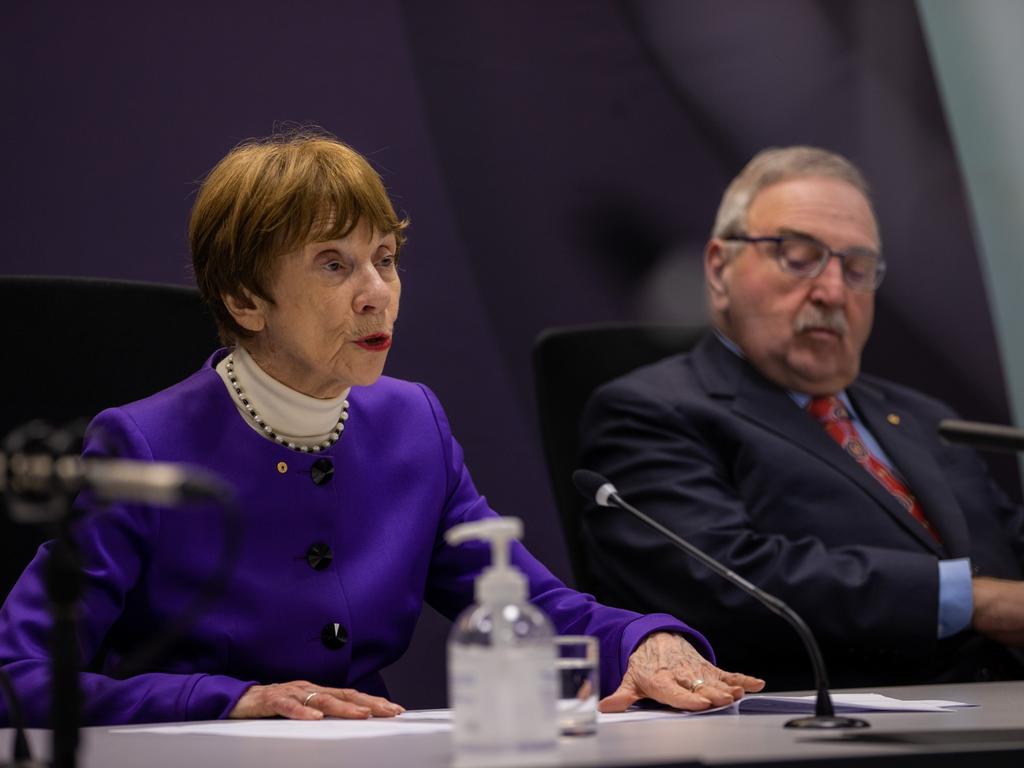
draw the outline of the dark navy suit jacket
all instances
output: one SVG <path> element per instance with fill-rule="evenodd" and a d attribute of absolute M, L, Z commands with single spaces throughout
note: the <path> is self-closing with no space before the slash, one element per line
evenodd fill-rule
<path fill-rule="evenodd" d="M 936 435 L 937 421 L 954 415 L 947 406 L 920 393 L 864 374 L 846 390 L 855 408 L 912 489 L 943 540 L 941 546 L 783 390 L 760 375 L 755 368 L 708 335 L 689 355 L 674 356 L 637 370 L 599 389 L 588 404 L 582 423 L 582 464 L 608 476 L 625 498 L 765 590 L 782 598 L 805 618 L 822 645 L 833 684 L 849 686 L 1024 677 L 1022 658 L 968 629 L 947 640 L 938 641 L 938 559 L 970 557 L 974 573 L 1020 580 L 1024 574 L 1024 513 L 997 488 L 974 450 L 944 444 Z M 793 630 L 731 585 L 688 558 L 653 531 L 618 510 L 591 508 L 583 518 L 589 561 L 600 599 L 641 611 L 663 611 L 687 616 L 714 643 L 720 666 L 765 677 L 773 689 L 810 686 L 809 663 Z"/>

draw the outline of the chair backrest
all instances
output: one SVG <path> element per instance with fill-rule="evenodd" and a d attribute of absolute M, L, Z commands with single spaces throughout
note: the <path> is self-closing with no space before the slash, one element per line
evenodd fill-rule
<path fill-rule="evenodd" d="M 538 336 L 533 349 L 534 381 L 541 433 L 551 484 L 576 585 L 580 590 L 591 591 L 591 581 L 582 540 L 582 518 L 584 501 L 573 485 L 572 474 L 579 466 L 579 423 L 585 405 L 594 390 L 602 384 L 641 366 L 692 348 L 707 329 L 629 324 L 604 324 L 546 329 Z"/>
<path fill-rule="evenodd" d="M 170 385 L 196 371 L 218 344 L 217 329 L 197 290 L 188 287 L 71 277 L 0 277 L 0 350 L 3 356 L 2 393 L 0 400 L 0 442 L 12 430 L 32 419 L 43 419 L 59 426 L 79 418 L 90 418 L 102 409 L 139 399 Z M 33 526 L 17 525 L 7 519 L 6 507 L 0 498 L 0 600 L 5 596 L 47 533 Z"/>

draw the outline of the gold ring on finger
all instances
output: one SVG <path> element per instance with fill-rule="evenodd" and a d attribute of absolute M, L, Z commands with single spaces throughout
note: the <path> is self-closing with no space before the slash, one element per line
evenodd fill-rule
<path fill-rule="evenodd" d="M 320 691 L 315 691 L 308 694 L 305 698 L 303 702 L 303 706 L 309 706 L 310 701 L 315 697 L 319 695 Z"/>
<path fill-rule="evenodd" d="M 690 687 L 691 692 L 696 693 L 702 686 L 706 685 L 706 681 L 702 679 L 698 678 L 699 679 L 695 679 Z"/>

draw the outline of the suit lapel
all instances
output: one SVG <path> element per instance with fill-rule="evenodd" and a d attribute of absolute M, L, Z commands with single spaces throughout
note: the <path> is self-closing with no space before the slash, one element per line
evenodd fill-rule
<path fill-rule="evenodd" d="M 895 497 L 830 438 L 824 428 L 797 406 L 788 393 L 766 379 L 748 362 L 728 350 L 715 337 L 708 337 L 695 351 L 697 369 L 709 395 L 715 398 L 732 401 L 732 411 L 738 416 L 778 435 L 805 451 L 811 460 L 823 462 L 855 483 L 900 525 L 913 535 L 924 547 L 940 556 L 945 556 L 943 549 L 911 515 L 896 501 Z M 904 471 L 901 460 L 908 452 L 901 446 L 890 455 L 912 488 L 916 488 L 915 479 Z M 939 527 L 938 520 L 946 521 L 949 512 L 941 509 L 934 519 L 924 497 L 919 497 L 926 512 L 946 542 L 944 529 Z M 865 420 L 874 435 L 878 436 L 876 422 Z M 934 504 L 942 494 L 934 493 L 927 497 Z M 919 466 L 923 462 L 917 460 L 913 471 L 921 474 Z M 956 540 L 955 526 L 947 525 Z M 873 409 L 874 414 L 882 413 L 884 409 Z M 854 403 L 860 413 L 860 404 L 855 399 Z M 920 476 L 921 483 L 927 484 L 925 477 Z M 888 453 L 889 443 L 882 443 Z M 941 476 L 936 465 L 935 472 Z"/>
<path fill-rule="evenodd" d="M 847 390 L 859 415 L 886 452 L 920 503 L 924 513 L 942 538 L 946 557 L 968 557 L 970 550 L 970 537 L 965 517 L 941 468 L 931 453 L 922 447 L 934 442 L 934 425 L 921 424 L 910 414 L 896 410 L 888 403 L 883 391 L 869 383 L 857 382 Z M 923 536 L 931 542 L 930 536 Z"/>

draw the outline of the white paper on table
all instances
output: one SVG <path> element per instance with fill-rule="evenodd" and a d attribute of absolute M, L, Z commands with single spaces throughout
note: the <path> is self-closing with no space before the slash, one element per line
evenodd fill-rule
<path fill-rule="evenodd" d="M 312 740 L 336 740 L 358 738 L 366 738 L 451 731 L 452 727 L 451 710 L 421 710 L 406 712 L 394 718 L 373 718 L 366 720 L 352 720 L 329 718 L 317 721 L 277 720 L 262 719 L 254 720 L 230 720 L 213 722 L 114 728 L 111 733 L 154 733 L 178 735 L 209 735 L 260 738 L 290 738 Z"/>
<path fill-rule="evenodd" d="M 691 712 L 668 709 L 634 709 L 618 714 L 599 715 L 599 723 L 609 723 L 661 719 L 668 717 L 689 717 L 714 714 L 814 714 L 817 695 L 801 696 L 779 696 L 767 694 L 749 694 L 739 701 L 720 707 Z M 958 708 L 978 706 L 963 702 L 940 700 L 901 700 L 875 693 L 835 693 L 831 696 L 836 713 L 895 712 L 948 712 Z"/>
<path fill-rule="evenodd" d="M 948 712 L 957 708 L 978 706 L 970 703 L 939 700 L 902 700 L 875 693 L 832 693 L 831 697 L 836 713 L 873 712 Z M 800 696 L 781 696 L 758 694 L 746 696 L 733 705 L 741 713 L 799 714 L 813 714 L 816 702 L 816 695 Z"/>
<path fill-rule="evenodd" d="M 452 731 L 452 715 L 450 709 L 408 711 L 394 718 L 372 718 L 368 720 L 349 720 L 329 718 L 319 721 L 305 721 L 269 719 L 216 721 L 212 722 L 123 727 L 113 728 L 111 733 L 154 733 L 176 735 L 210 735 L 249 738 L 287 738 L 321 740 L 380 737 L 414 733 L 447 732 Z M 599 723 L 611 723 L 670 718 L 677 718 L 681 715 L 690 714 L 669 709 L 632 709 L 626 712 L 610 714 L 598 713 Z"/>

